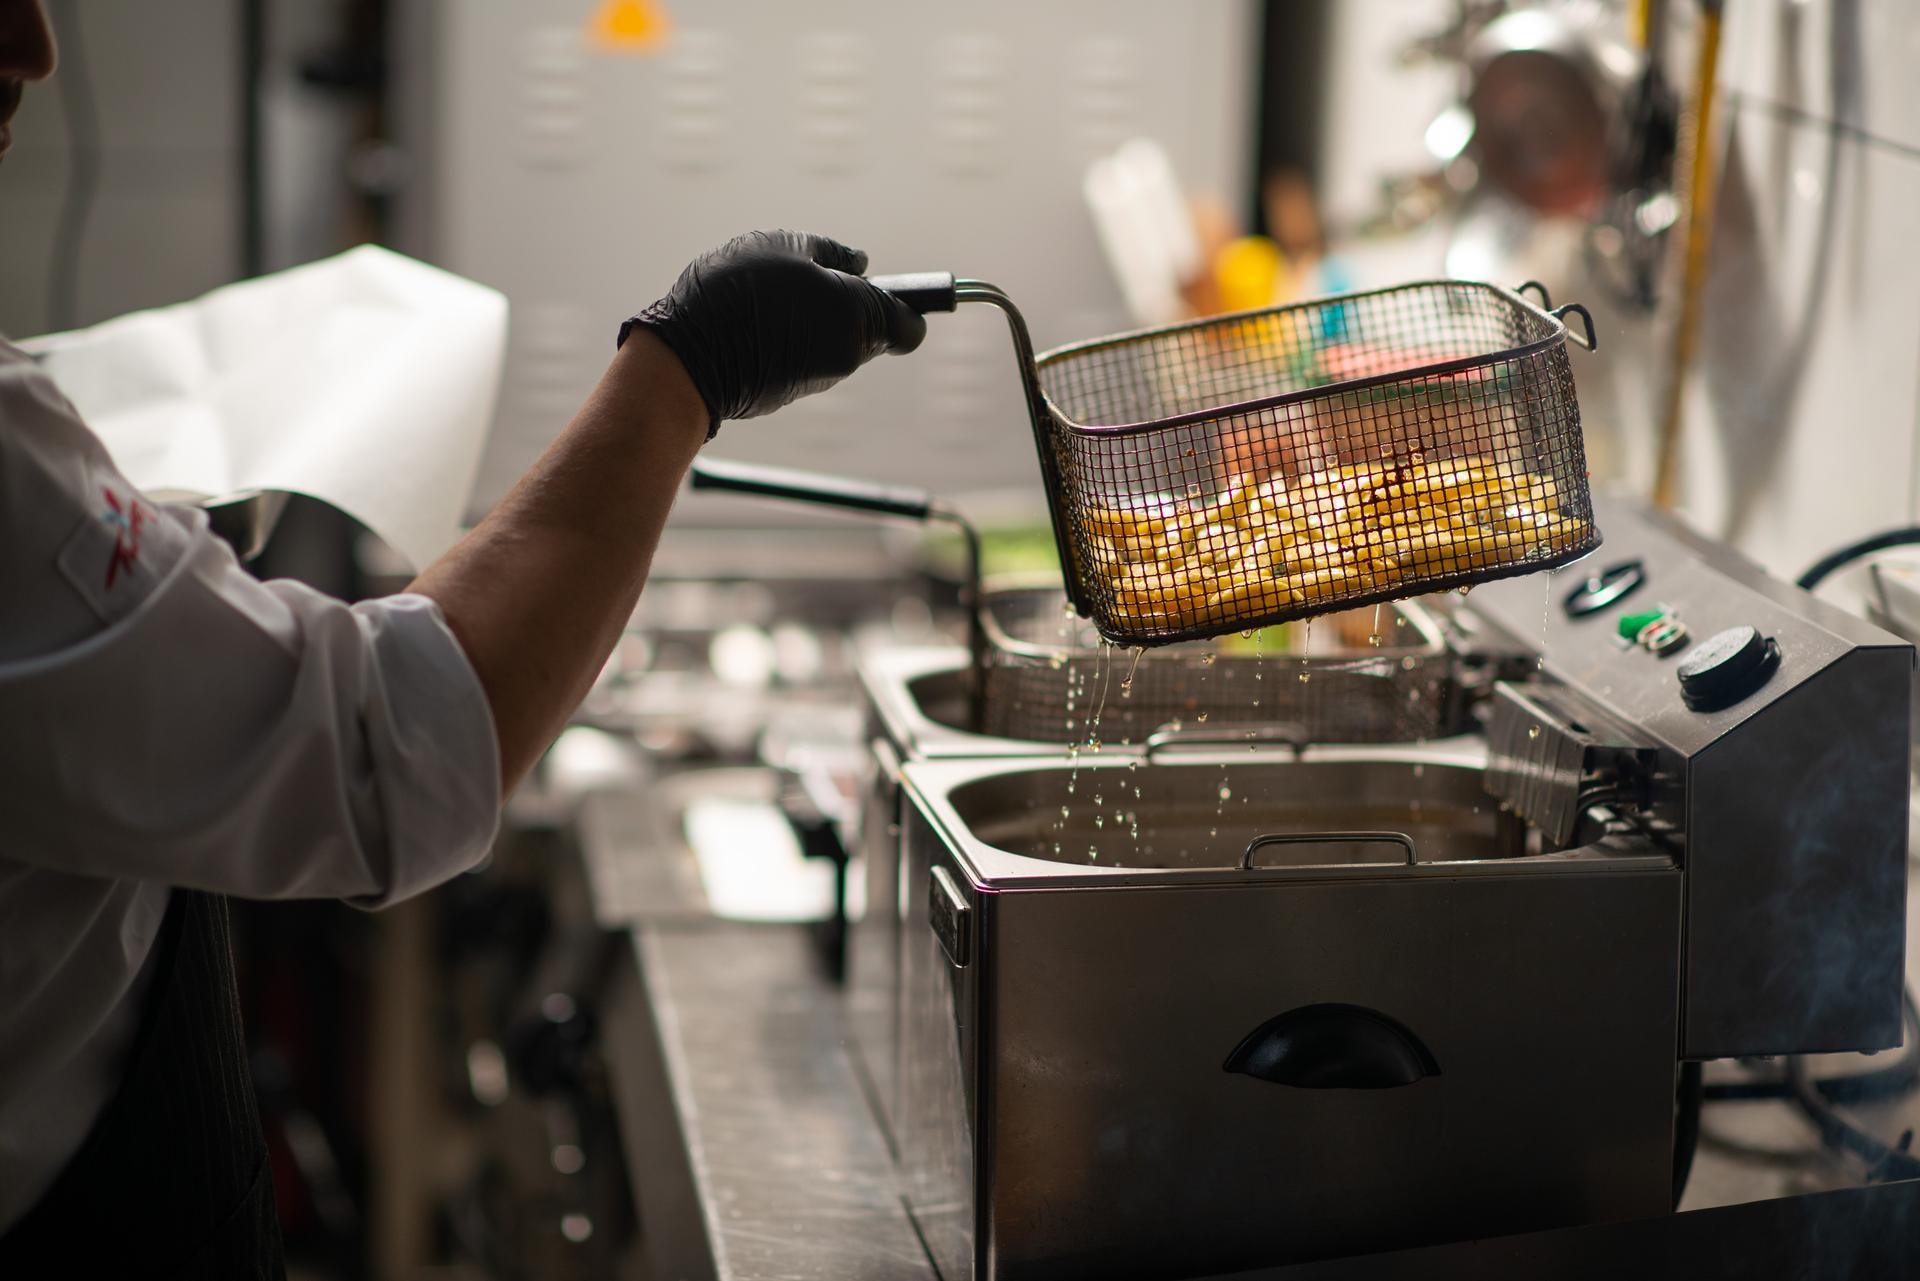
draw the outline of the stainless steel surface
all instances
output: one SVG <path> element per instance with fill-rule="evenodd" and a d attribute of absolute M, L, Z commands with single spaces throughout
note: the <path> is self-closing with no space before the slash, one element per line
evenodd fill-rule
<path fill-rule="evenodd" d="M 1338 613 L 1317 620 L 1316 629 L 1292 626 L 1238 645 L 1197 642 L 1130 651 L 1115 649 L 1069 607 L 1056 579 L 1049 583 L 996 583 L 985 593 L 985 668 L 980 727 L 986 735 L 1055 746 L 1075 742 L 1128 746 L 1170 727 L 1286 724 L 1299 739 L 1315 742 L 1386 742 L 1434 738 L 1453 731 L 1461 708 L 1454 694 L 1451 660 L 1433 616 L 1413 602 Z M 950 708 L 935 708 L 936 715 L 954 726 Z"/>
<path fill-rule="evenodd" d="M 1687 877 L 1682 1054 L 1697 1058 L 1886 1048 L 1898 1044 L 1906 879 L 1908 750 L 1914 648 L 1888 633 L 1764 574 L 1737 555 L 1633 504 L 1602 500 L 1597 510 L 1610 535 L 1603 563 L 1639 559 L 1646 569 L 1646 584 L 1605 611 L 1574 619 L 1557 602 L 1584 571 L 1562 571 L 1544 619 L 1537 584 L 1496 584 L 1474 592 L 1466 611 L 1499 631 L 1520 653 L 1541 658 L 1539 678 L 1633 728 L 1657 753 L 1650 793 L 1653 822 L 1681 856 Z M 1780 666 L 1754 693 L 1722 711 L 1697 713 L 1682 702 L 1674 660 L 1616 640 L 1617 615 L 1664 602 L 1699 637 L 1744 623 L 1778 643 Z"/>
<path fill-rule="evenodd" d="M 1456 764 L 1428 760 L 1411 796 L 1411 761 L 1388 759 L 1373 796 L 1397 784 L 1402 818 L 1432 802 L 1450 817 L 1425 835 L 1431 854 L 1468 860 L 1381 864 L 1364 850 L 1347 866 L 1238 868 L 1246 840 L 1286 821 L 1267 815 L 1236 825 L 1271 789 L 1300 799 L 1294 815 L 1340 804 L 1332 777 L 1366 788 L 1371 765 L 1353 748 L 1340 759 L 1246 766 L 1243 757 L 1130 770 L 1126 761 L 1081 762 L 1072 802 L 1090 811 L 1143 781 L 1141 842 L 1175 850 L 1196 821 L 1191 797 L 1216 796 L 1222 771 L 1256 799 L 1224 804 L 1219 838 L 1187 837 L 1191 866 L 1117 868 L 1039 858 L 992 845 L 961 814 L 1025 847 L 1042 838 L 1075 767 L 1067 762 L 908 762 L 903 879 L 907 922 L 926 921 L 935 868 L 961 889 L 974 920 L 968 964 L 956 965 L 930 929 L 907 929 L 903 941 L 900 1152 L 915 1220 L 944 1277 L 1167 1277 L 1661 1210 L 1670 1196 L 1670 1129 L 1677 986 L 1678 868 L 1643 841 L 1610 839 L 1578 852 L 1506 857 L 1489 800 L 1478 828 Z M 1433 1051 L 1441 1074 L 1394 1090 L 1300 1090 L 1221 1070 L 1231 1050 L 1274 1014 L 1326 1002 L 1364 1007 L 1403 1022 Z"/>
<path fill-rule="evenodd" d="M 1436 738 L 1459 731 L 1463 709 L 1454 680 L 1455 664 L 1430 613 L 1409 601 L 1320 620 L 1318 643 L 1305 629 L 1289 627 L 1277 640 L 1250 651 L 1199 643 L 1128 652 L 1098 645 L 1084 619 L 1063 617 L 1060 589 L 999 585 L 987 591 L 989 648 L 983 734 L 968 729 L 967 655 L 954 648 L 873 646 L 859 656 L 860 679 L 878 727 L 903 754 L 930 759 L 1059 753 L 1097 738 L 1105 751 L 1144 750 L 1147 740 L 1161 731 L 1243 733 L 1257 727 L 1285 726 L 1287 740 L 1316 743 L 1404 742 Z M 1365 638 L 1377 625 L 1383 644 L 1371 646 Z"/>
<path fill-rule="evenodd" d="M 789 1233 L 788 1202 L 741 1200 L 743 1183 L 720 1177 L 694 1182 L 692 1169 L 740 1170 L 829 1170 L 851 1152 L 877 1153 L 880 1166 L 891 1166 L 885 1135 L 872 1113 L 848 1107 L 829 1122 L 821 1101 L 859 1097 L 865 1076 L 827 1037 L 841 993 L 809 968 L 805 942 L 794 928 L 729 926 L 697 932 L 689 904 L 630 895 L 620 921 L 657 936 L 671 928 L 679 937 L 671 948 L 650 944 L 655 975 L 674 976 L 687 967 L 726 975 L 724 983 L 701 978 L 708 1001 L 688 1002 L 682 982 L 639 983 L 639 948 L 622 1000 L 611 1007 L 607 1032 L 620 1092 L 623 1137 L 645 1175 L 638 1190 L 645 1232 L 687 1241 L 674 1225 L 691 1225 L 701 1251 L 709 1219 L 724 1220 L 730 1232 L 789 1242 L 777 1266 L 758 1273 L 763 1277 L 934 1277 L 931 1267 L 900 1257 L 897 1232 L 873 1204 L 878 1230 L 862 1227 L 844 1201 L 836 1212 L 842 1234 Z M 1706 1143 L 1697 1161 L 1686 1207 L 1724 1205 L 1847 1185 L 1858 1174 L 1820 1151 L 1804 1124 L 1783 1102 L 1710 1106 Z M 589 865 L 611 868 L 614 885 L 638 886 L 682 856 L 657 834 L 673 828 L 671 810 L 639 794 L 607 793 L 589 799 L 589 813 L 604 806 L 611 812 L 582 827 L 582 846 Z M 680 1111 L 704 1105 L 698 1095 L 674 1087 L 658 1044 L 685 1041 L 678 1027 L 687 1021 L 715 1025 L 736 1038 L 719 1063 L 690 1050 L 675 1071 L 710 1074 L 725 1088 L 761 1090 L 758 1100 L 732 1102 L 724 1114 L 738 1124 L 716 1125 L 712 1113 L 682 1131 Z M 818 1050 L 818 1060 L 791 1070 L 781 1047 L 757 1036 L 758 1013 L 774 1006 L 796 1019 L 804 1009 L 823 1022 L 803 1039 Z M 1875 1115 L 1878 1131 L 1891 1136 L 1920 1120 L 1910 1101 L 1885 1116 Z M 1512 1019 L 1516 1007 L 1500 1007 L 1490 998 L 1482 1005 L 1491 1020 Z M 685 913 L 685 924 L 654 921 L 649 906 L 670 917 Z M 814 1118 L 815 1124 L 789 1125 L 789 1110 Z M 1557 1063 L 1536 1073 L 1543 1080 L 1560 1081 Z M 1343 1275 L 1372 1276 L 1357 1260 Z M 1197 1267 L 1169 1269 L 1168 1276 L 1193 1276 Z M 665 1276 L 714 1275 L 692 1267 Z M 652 992 L 679 998 L 651 1007 Z M 1332 1149 L 1358 1155 L 1354 1143 Z"/>
<path fill-rule="evenodd" d="M 859 677 L 873 724 L 873 734 L 887 741 L 897 753 L 933 759 L 1033 755 L 1036 749 L 1032 742 L 976 734 L 965 728 L 969 657 L 961 647 L 899 647 L 888 645 L 869 647 L 858 656 Z M 1059 746 L 1063 752 L 1068 740 L 1062 739 Z"/>
<path fill-rule="evenodd" d="M 846 1025 L 837 990 L 816 976 L 805 935 L 796 927 L 653 921 L 638 925 L 608 1006 L 608 1038 L 615 1056 L 623 1138 L 640 1203 L 641 1230 L 656 1277 L 709 1281 L 938 1281 L 902 1205 L 900 1181 L 846 1050 Z"/>
<path fill-rule="evenodd" d="M 681 812 L 655 789 L 643 790 L 606 790 L 592 793 L 581 802 L 576 819 L 596 922 L 605 929 L 621 928 L 646 919 L 706 919 L 711 913 L 696 860 L 681 828 Z"/>
<path fill-rule="evenodd" d="M 1486 711 L 1486 731 L 1490 746 L 1485 782 L 1487 791 L 1540 831 L 1553 846 L 1570 842 L 1584 811 L 1602 798 L 1642 803 L 1645 785 L 1656 767 L 1653 752 L 1589 707 L 1571 706 L 1560 690 L 1538 684 L 1522 687 L 1504 681 L 1494 687 Z"/>
<path fill-rule="evenodd" d="M 904 949 L 926 919 L 908 908 L 900 875 L 902 798 L 897 768 L 905 760 L 1015 759 L 1068 753 L 1068 738 L 1040 741 L 976 734 L 965 730 L 968 659 L 965 650 L 881 646 L 863 651 L 858 667 L 870 714 L 874 765 L 858 841 L 866 910 L 853 928 L 849 968 L 856 1002 L 855 1043 L 872 1080 L 881 1121 L 897 1136 L 901 1110 L 900 1046 L 905 1018 Z M 1150 652 L 1139 661 L 1142 669 L 1159 659 L 1171 673 L 1153 679 L 1162 692 L 1191 686 L 1198 732 L 1214 728 L 1198 716 L 1209 711 L 1221 720 L 1252 715 L 1253 690 L 1271 689 L 1273 698 L 1323 731 L 1332 724 L 1380 726 L 1379 705 L 1364 694 L 1357 715 L 1336 702 L 1304 705 L 1297 695 L 1298 659 L 1221 657 L 1209 668 L 1201 656 L 1213 648 L 1178 646 Z M 1054 679 L 1053 656 L 1061 656 L 1061 670 L 1097 671 L 1073 645 L 1042 644 L 1038 635 L 1014 619 L 1016 634 L 996 637 L 989 649 L 1000 659 L 1024 664 L 1045 677 L 1029 691 L 1019 673 L 996 679 L 990 666 L 989 722 L 1017 719 L 1045 723 L 1046 700 L 1052 700 L 1063 730 L 1084 731 L 1092 715 L 1068 708 L 1069 686 Z M 1325 670 L 1352 660 L 1340 653 L 1310 668 L 1333 687 L 1361 693 L 1375 682 L 1394 685 L 1403 723 L 1418 730 L 1453 723 L 1454 714 L 1430 718 L 1424 707 L 1454 701 L 1450 674 L 1435 665 L 1440 636 L 1424 610 L 1382 615 L 1409 619 L 1392 633 L 1417 632 L 1418 643 L 1397 646 L 1405 683 L 1375 676 L 1338 680 Z M 1292 758 L 1294 731 L 1277 732 L 1283 741 L 1249 757 L 1245 727 L 1236 724 L 1230 749 L 1162 740 L 1167 756 L 1212 761 L 1229 749 L 1233 767 Z M 1455 739 L 1429 745 L 1429 760 L 1476 762 L 1484 749 L 1472 741 Z M 1103 755 L 1125 757 L 1144 753 L 1146 734 L 1130 749 L 1126 732 L 1108 729 Z M 1117 683 L 1129 658 L 1113 654 L 1108 675 Z M 1024 700 L 1015 711 L 1000 706 L 1006 697 Z M 1067 640 L 1075 641 L 1086 624 L 1076 621 Z M 1082 738 L 1079 759 L 1096 759 Z M 1068 625 L 1057 603 L 1052 612 L 1058 626 Z M 1128 700 L 1109 694 L 1107 706 L 1119 707 Z M 1077 821 L 1093 832 L 1090 810 Z M 1235 709 L 1223 696 L 1227 692 L 1246 709 Z"/>
<path fill-rule="evenodd" d="M 1744 890 L 1753 929 L 1769 930 L 1759 893 L 1852 911 L 1856 936 L 1822 944 L 1856 952 L 1880 928 L 1877 874 L 1794 882 L 1772 838 L 1827 856 L 1827 833 L 1869 833 L 1885 820 L 1879 765 L 1835 753 L 1877 754 L 1886 718 L 1828 680 L 1865 661 L 1868 689 L 1891 688 L 1875 660 L 1896 659 L 1902 735 L 1909 649 L 1625 508 L 1607 507 L 1611 561 L 1644 552 L 1647 582 L 1581 625 L 1564 618 L 1542 583 L 1482 587 L 1452 609 L 1455 678 L 1478 697 L 1495 688 L 1481 733 L 1420 744 L 1326 745 L 1185 743 L 1155 756 L 970 735 L 939 723 L 964 694 L 965 651 L 864 651 L 872 763 L 857 835 L 868 891 L 835 1053 L 870 1103 L 869 1139 L 891 1158 L 918 1237 L 946 1277 L 1185 1276 L 1272 1261 L 1663 1211 L 1670 1190 L 1675 1054 L 1691 1011 L 1686 985 L 1727 958 L 1702 956 L 1685 914 Z M 1282 1015 L 1357 1006 L 1416 1035 L 1440 1071 L 1387 1089 L 1303 1090 L 1307 1072 L 1254 1075 L 1220 1069 Z M 1671 659 L 1611 639 L 1619 614 L 1661 604 L 1701 636 L 1747 621 L 1780 643 L 1783 663 L 1757 693 L 1723 713 L 1685 712 Z M 1580 753 L 1554 759 L 1580 821 L 1563 849 L 1565 794 L 1505 815 L 1484 780 L 1490 750 L 1520 771 L 1530 711 Z M 728 1136 L 698 1136 L 700 1100 L 676 1098 L 650 1151 L 674 1154 L 642 1199 L 695 1208 L 702 1241 L 715 1221 L 697 1170 Z M 1698 831 L 1744 801 L 1750 879 L 1699 858 Z M 1801 751 L 1826 746 L 1826 780 L 1873 813 L 1773 813 L 1767 807 L 1814 794 Z M 598 830 L 658 844 L 677 800 L 661 796 L 662 818 L 600 821 Z M 634 917 L 643 936 L 692 929 L 697 903 Z M 841 1141 L 828 1133 L 771 1144 L 767 1160 L 806 1164 L 802 1147 Z M 1711 1149 L 1700 1157 L 1700 1185 L 1725 1200 L 1727 1167 Z M 1672 720 L 1717 726 L 1681 756 Z M 1745 996 L 1754 1008 L 1781 1001 L 1778 975 Z M 1757 803 L 1743 770 L 1784 794 Z M 813 983 L 811 975 L 764 973 L 756 984 Z M 627 897 L 672 896 L 673 874 Z M 689 1017 L 648 995 L 652 1018 Z"/>
<path fill-rule="evenodd" d="M 1310 743 L 1305 734 L 1290 723 L 1252 725 L 1244 729 L 1208 729 L 1197 726 L 1190 729 L 1176 725 L 1154 732 L 1142 743 L 1141 758 L 1146 763 L 1153 763 L 1171 749 L 1200 747 L 1215 751 L 1228 747 L 1248 745 L 1269 746 L 1277 744 L 1287 747 L 1298 758 Z"/>
<path fill-rule="evenodd" d="M 1248 843 L 1240 862 L 1241 871 L 1252 871 L 1255 867 L 1255 860 L 1263 851 L 1294 846 L 1303 846 L 1336 851 L 1323 863 L 1308 859 L 1279 860 L 1282 864 L 1300 866 L 1351 865 L 1355 863 L 1382 861 L 1367 858 L 1356 851 L 1366 846 L 1391 847 L 1395 852 L 1387 862 L 1411 865 L 1416 862 L 1418 852 L 1411 837 L 1406 833 L 1390 831 L 1327 831 L 1319 832 L 1270 833 L 1256 837 Z M 1355 852 L 1346 857 L 1337 857 L 1340 848 L 1352 848 Z"/>
<path fill-rule="evenodd" d="M 1411 838 L 1417 863 L 1511 858 L 1528 853 L 1525 828 L 1484 792 L 1481 769 L 1436 754 L 1258 760 L 1250 764 L 1245 750 L 1199 763 L 1187 756 L 1148 767 L 1036 760 L 1023 768 L 948 773 L 930 804 L 957 824 L 964 859 L 979 878 L 998 885 L 1059 881 L 1059 872 L 1109 873 L 1145 869 L 1224 872 L 1239 870 L 1250 841 L 1276 832 L 1319 833 L 1390 828 Z M 1377 861 L 1343 842 L 1311 851 L 1315 862 L 1334 864 Z"/>

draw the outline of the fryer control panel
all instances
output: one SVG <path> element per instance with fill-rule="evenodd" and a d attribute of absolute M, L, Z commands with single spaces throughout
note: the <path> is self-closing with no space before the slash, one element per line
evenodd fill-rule
<path fill-rule="evenodd" d="M 1761 571 L 1751 562 L 1637 503 L 1596 496 L 1596 518 L 1607 542 L 1592 563 L 1558 570 L 1544 588 L 1540 576 L 1482 584 L 1466 600 L 1460 624 L 1496 653 L 1522 652 L 1537 659 L 1522 687 L 1556 699 L 1578 723 L 1620 722 L 1631 740 L 1654 749 L 1645 789 L 1646 820 L 1676 850 L 1687 882 L 1683 947 L 1682 1056 L 1696 1058 L 1880 1049 L 1898 1045 L 1905 918 L 1908 763 L 1914 649 L 1901 639 Z"/>

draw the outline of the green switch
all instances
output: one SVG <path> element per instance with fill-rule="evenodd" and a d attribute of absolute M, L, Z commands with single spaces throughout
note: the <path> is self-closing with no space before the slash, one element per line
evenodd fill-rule
<path fill-rule="evenodd" d="M 1650 625 L 1666 617 L 1667 611 L 1657 609 L 1626 614 L 1620 617 L 1617 624 L 1619 635 L 1630 643 L 1636 641 L 1640 632 Z"/>

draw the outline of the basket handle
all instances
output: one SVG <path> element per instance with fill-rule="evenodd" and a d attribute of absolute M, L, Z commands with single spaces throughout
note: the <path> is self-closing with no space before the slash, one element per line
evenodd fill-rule
<path fill-rule="evenodd" d="M 1009 325 L 1018 374 L 1034 438 L 1056 546 L 1062 563 L 1069 600 L 1083 616 L 1089 612 L 1061 505 L 1062 484 L 1049 436 L 1051 417 L 1040 385 L 1033 341 L 1023 314 L 1003 290 L 985 281 L 957 278 L 945 271 L 868 276 L 869 283 L 897 297 L 920 314 L 955 311 L 960 302 L 983 302 L 1000 310 Z"/>
<path fill-rule="evenodd" d="M 1303 729 L 1287 723 L 1267 723 L 1234 728 L 1209 729 L 1164 727 L 1149 735 L 1143 743 L 1142 757 L 1149 765 L 1162 753 L 1173 747 L 1217 748 L 1242 746 L 1248 743 L 1263 744 L 1280 744 L 1291 748 L 1297 760 L 1311 743 Z"/>
<path fill-rule="evenodd" d="M 1357 831 L 1329 831 L 1306 833 L 1276 833 L 1257 836 L 1246 847 L 1240 865 L 1241 870 L 1254 870 L 1254 858 L 1260 849 L 1277 845 L 1319 844 L 1388 844 L 1400 847 L 1404 851 L 1407 866 L 1413 865 L 1417 858 L 1414 844 L 1409 834 L 1393 831 Z"/>
<path fill-rule="evenodd" d="M 923 272 L 868 276 L 868 283 L 894 296 L 918 313 L 953 312 L 957 306 L 958 296 L 956 279 L 951 272 Z"/>
<path fill-rule="evenodd" d="M 1591 315 L 1584 306 L 1576 303 L 1554 307 L 1547 286 L 1536 280 L 1527 280 L 1514 287 L 1514 294 L 1524 294 L 1531 290 L 1538 297 L 1542 310 L 1567 327 L 1569 337 L 1578 345 L 1589 351 L 1597 350 L 1597 335 Z M 1570 325 L 1566 324 L 1566 315 L 1571 312 L 1577 312 L 1583 321 L 1586 336 L 1584 341 L 1574 334 Z"/>
<path fill-rule="evenodd" d="M 1584 323 L 1585 335 L 1584 341 L 1574 333 L 1570 325 L 1567 325 L 1568 337 L 1577 344 L 1590 352 L 1597 349 L 1597 336 L 1593 319 L 1588 311 L 1582 304 L 1570 303 L 1550 310 L 1549 314 L 1566 326 L 1566 317 L 1568 313 L 1577 313 Z"/>

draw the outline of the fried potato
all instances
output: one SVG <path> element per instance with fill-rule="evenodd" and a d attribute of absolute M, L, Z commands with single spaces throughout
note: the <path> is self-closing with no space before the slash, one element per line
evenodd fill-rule
<path fill-rule="evenodd" d="M 1092 508 L 1083 517 L 1082 533 L 1096 576 L 1109 586 L 1116 622 L 1145 630 L 1175 630 L 1263 618 L 1305 605 L 1326 609 L 1356 597 L 1400 588 L 1418 592 L 1423 581 L 1509 565 L 1567 550 L 1591 534 L 1589 522 L 1561 515 L 1559 488 L 1552 478 L 1484 457 L 1415 459 L 1354 463 L 1293 475 L 1238 475 L 1209 501 L 1164 500 L 1131 508 Z"/>

